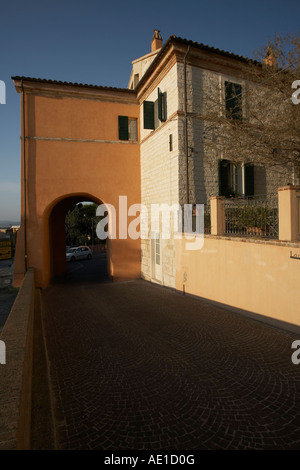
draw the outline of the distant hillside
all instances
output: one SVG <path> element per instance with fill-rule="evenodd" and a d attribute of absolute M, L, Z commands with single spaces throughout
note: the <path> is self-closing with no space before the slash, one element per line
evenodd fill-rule
<path fill-rule="evenodd" d="M 20 222 L 18 221 L 12 221 L 4 220 L 0 220 L 0 228 L 6 228 L 11 226 L 9 225 L 20 225 Z"/>

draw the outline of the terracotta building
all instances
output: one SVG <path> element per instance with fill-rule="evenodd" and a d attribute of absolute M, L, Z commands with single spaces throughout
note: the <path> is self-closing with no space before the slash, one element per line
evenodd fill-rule
<path fill-rule="evenodd" d="M 135 93 L 129 90 L 18 77 L 14 77 L 16 89 L 21 95 L 22 139 L 22 183 L 21 228 L 18 235 L 15 263 L 15 286 L 21 281 L 27 267 L 35 267 L 37 286 L 46 287 L 52 278 L 66 272 L 65 237 L 65 217 L 68 210 L 79 201 L 89 201 L 113 205 L 118 212 L 119 195 L 127 195 L 129 205 L 140 201 L 140 165 L 139 144 L 137 139 L 139 111 L 138 101 Z M 108 244 L 108 269 L 111 276 L 117 278 L 140 277 L 140 240 L 125 240 L 115 239 Z M 118 121 L 119 116 L 127 116 L 136 123 L 136 134 L 127 141 L 119 139 Z"/>
<path fill-rule="evenodd" d="M 295 183 L 292 168 L 266 171 L 264 167 L 255 163 L 230 161 L 220 148 L 208 145 L 204 138 L 209 120 L 207 116 L 215 102 L 209 99 L 215 93 L 220 105 L 217 112 L 224 115 L 228 112 L 225 104 L 234 89 L 237 93 L 235 118 L 246 116 L 252 103 L 245 99 L 245 89 L 251 96 L 251 87 L 244 78 L 243 68 L 249 61 L 243 57 L 184 39 L 172 36 L 163 44 L 160 32 L 155 29 L 149 53 L 133 61 L 128 88 L 122 89 L 23 77 L 13 77 L 16 89 L 21 96 L 22 164 L 22 225 L 19 233 L 15 267 L 15 284 L 21 281 L 27 266 L 36 267 L 37 286 L 46 287 L 53 277 L 66 272 L 64 221 L 67 212 L 77 201 L 88 200 L 114 206 L 119 212 L 119 196 L 127 196 L 128 205 L 141 203 L 148 211 L 153 204 L 182 205 L 186 203 L 208 205 L 211 197 L 238 193 L 241 197 L 256 196 L 271 198 L 279 186 Z M 171 236 L 163 239 L 159 220 L 155 230 L 148 226 L 141 214 L 141 229 L 146 235 L 142 239 L 118 238 L 110 240 L 108 246 L 108 270 L 111 277 L 118 279 L 141 277 L 171 287 L 178 287 L 174 233 L 171 227 Z"/>

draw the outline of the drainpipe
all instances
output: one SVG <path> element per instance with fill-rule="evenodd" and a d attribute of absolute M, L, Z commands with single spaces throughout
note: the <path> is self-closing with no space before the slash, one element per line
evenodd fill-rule
<path fill-rule="evenodd" d="M 189 204 L 189 177 L 188 170 L 189 172 L 188 163 L 188 132 L 187 111 L 187 88 L 186 67 L 186 59 L 190 51 L 191 46 L 189 45 L 186 53 L 184 57 L 184 104 L 185 126 L 185 146 L 186 168 L 186 190 L 187 204 Z"/>
<path fill-rule="evenodd" d="M 25 100 L 23 83 L 23 79 L 21 80 L 22 98 L 22 126 L 23 148 L 23 187 L 24 209 L 24 218 L 23 222 L 24 226 L 24 253 L 25 273 L 27 270 L 27 213 L 26 196 L 27 198 L 26 189 L 26 170 L 25 147 Z"/>

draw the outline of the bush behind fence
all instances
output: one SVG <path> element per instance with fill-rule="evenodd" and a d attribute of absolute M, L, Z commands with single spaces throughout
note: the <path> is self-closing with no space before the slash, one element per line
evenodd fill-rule
<path fill-rule="evenodd" d="M 243 199 L 239 200 L 225 200 L 225 234 L 227 235 L 253 237 L 260 237 L 274 239 L 278 239 L 279 228 L 278 217 L 278 204 L 277 199 L 266 200 L 258 199 Z"/>

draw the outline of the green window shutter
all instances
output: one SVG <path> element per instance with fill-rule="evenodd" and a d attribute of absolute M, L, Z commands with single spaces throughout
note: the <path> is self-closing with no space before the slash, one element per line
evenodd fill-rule
<path fill-rule="evenodd" d="M 166 121 L 167 117 L 167 106 L 166 108 L 167 102 L 167 95 L 165 91 L 163 94 L 162 92 L 162 109 L 161 113 L 162 113 L 161 121 L 164 122 Z"/>
<path fill-rule="evenodd" d="M 250 164 L 246 164 L 248 165 L 245 165 L 245 196 L 250 197 L 250 196 L 254 196 L 254 165 Z"/>
<path fill-rule="evenodd" d="M 228 197 L 230 192 L 229 183 L 229 164 L 228 160 L 222 160 L 224 159 L 220 160 L 219 161 L 219 166 L 218 170 L 219 174 L 219 196 L 221 196 Z"/>
<path fill-rule="evenodd" d="M 129 139 L 128 124 L 128 117 L 126 116 L 120 116 L 118 117 L 119 127 L 119 139 L 122 140 L 127 140 Z"/>
<path fill-rule="evenodd" d="M 226 117 L 230 119 L 238 120 L 242 120 L 242 85 L 231 82 L 225 81 L 225 101 Z"/>
<path fill-rule="evenodd" d="M 165 122 L 166 120 L 166 92 L 162 93 L 158 87 L 158 117 L 161 122 Z"/>
<path fill-rule="evenodd" d="M 144 101 L 143 105 L 144 123 L 144 129 L 154 129 L 154 102 L 148 101 Z"/>
<path fill-rule="evenodd" d="M 158 117 L 161 122 L 162 120 L 162 94 L 159 88 L 158 89 Z"/>

